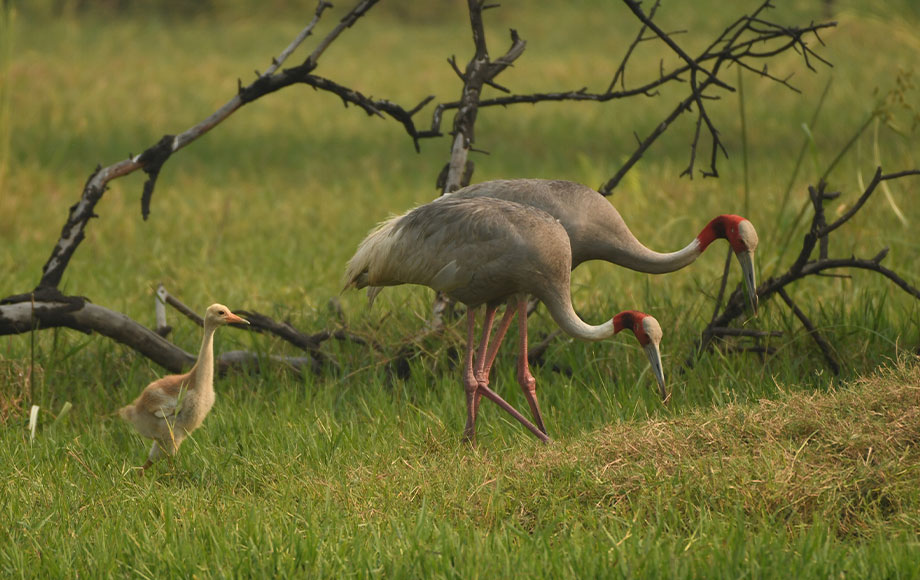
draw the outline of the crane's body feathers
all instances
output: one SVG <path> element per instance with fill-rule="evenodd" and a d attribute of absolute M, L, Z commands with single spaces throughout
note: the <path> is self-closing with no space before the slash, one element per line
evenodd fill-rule
<path fill-rule="evenodd" d="M 133 423 L 138 432 L 145 437 L 153 439 L 162 439 L 170 436 L 170 428 L 163 419 L 171 421 L 180 421 L 184 428 L 190 432 L 199 427 L 214 404 L 215 398 L 214 393 L 196 386 L 196 373 L 191 372 L 180 375 L 169 375 L 152 382 L 131 405 L 124 406 L 118 413 L 126 420 Z"/>
<path fill-rule="evenodd" d="M 641 272 L 659 274 L 678 270 L 694 262 L 714 239 L 727 239 L 738 259 L 753 310 L 757 309 L 756 279 L 753 258 L 758 242 L 756 230 L 747 219 L 734 215 L 721 215 L 711 220 L 690 243 L 678 251 L 662 253 L 647 248 L 632 233 L 614 206 L 600 193 L 586 186 L 569 181 L 536 179 L 514 179 L 489 181 L 471 185 L 448 195 L 453 198 L 493 198 L 507 200 L 541 209 L 560 221 L 571 241 L 572 269 L 588 260 L 603 260 Z"/>
<path fill-rule="evenodd" d="M 457 199 L 447 196 L 385 221 L 364 240 L 346 268 L 345 287 L 388 286 L 408 283 L 426 285 L 472 307 L 503 300 L 516 293 L 530 293 L 541 299 L 556 300 L 558 292 L 544 281 L 552 279 L 564 284 L 567 293 L 569 280 L 570 244 L 564 229 L 552 216 L 535 208 L 503 200 L 491 199 L 485 200 Z"/>
<path fill-rule="evenodd" d="M 615 207 L 600 193 L 584 185 L 568 181 L 537 179 L 515 179 L 511 180 L 495 180 L 471 185 L 448 195 L 454 199 L 487 197 L 506 200 L 538 208 L 558 219 L 571 240 L 572 269 L 585 261 L 601 259 L 641 272 L 660 273 L 676 270 L 693 261 L 698 256 L 696 239 L 681 251 L 662 254 L 651 250 L 640 243 L 632 233 Z"/>

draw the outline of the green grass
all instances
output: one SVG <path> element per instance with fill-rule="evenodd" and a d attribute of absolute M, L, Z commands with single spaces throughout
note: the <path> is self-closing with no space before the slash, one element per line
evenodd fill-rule
<path fill-rule="evenodd" d="M 453 380 L 441 378 L 423 390 L 375 382 L 349 386 L 345 392 L 312 384 L 279 384 L 277 377 L 235 377 L 222 382 L 219 402 L 205 428 L 197 432 L 173 464 L 159 465 L 153 476 L 138 480 L 130 467 L 144 457 L 143 442 L 110 415 L 86 418 L 83 411 L 43 429 L 31 445 L 21 429 L 3 431 L 2 476 L 9 483 L 0 510 L 6 524 L 0 546 L 0 569 L 6 575 L 140 575 L 151 576 L 356 575 L 493 577 L 497 575 L 686 576 L 822 577 L 847 573 L 862 577 L 916 577 L 918 482 L 918 393 L 920 374 L 903 366 L 827 395 L 797 394 L 751 406 L 731 405 L 655 419 L 620 422 L 588 432 L 571 423 L 554 426 L 560 439 L 549 447 L 540 446 L 486 407 L 480 447 L 474 450 L 459 442 L 455 426 L 462 420 Z M 106 389 L 97 387 L 81 394 L 105 397 Z"/>
<path fill-rule="evenodd" d="M 370 310 L 358 292 L 339 296 L 348 328 L 385 344 L 383 353 L 332 340 L 323 347 L 341 366 L 301 380 L 273 367 L 218 380 L 218 405 L 175 460 L 139 481 L 132 470 L 146 456 L 146 443 L 113 415 L 162 370 L 106 339 L 59 330 L 2 338 L 0 348 L 0 485 L 0 575 L 5 577 L 122 576 L 390 576 L 917 577 L 917 395 L 918 305 L 885 281 L 868 273 L 803 281 L 791 289 L 845 364 L 840 378 L 830 376 L 814 343 L 782 304 L 768 303 L 748 327 L 785 331 L 768 359 L 717 351 L 703 355 L 691 371 L 679 372 L 713 306 L 726 251 L 719 246 L 685 270 L 659 278 L 588 263 L 573 275 L 573 299 L 580 313 L 594 323 L 625 307 L 649 310 L 664 326 L 665 371 L 675 397 L 669 410 L 658 403 L 642 350 L 625 337 L 595 345 L 557 339 L 536 371 L 543 410 L 556 444 L 543 448 L 490 404 L 484 407 L 475 450 L 459 442 L 464 412 L 455 353 L 463 347 L 463 322 L 452 323 L 441 337 L 421 339 L 407 379 L 396 377 L 389 363 L 426 320 L 431 293 L 418 288 L 387 289 Z M 153 325 L 153 287 L 159 282 L 199 311 L 214 300 L 284 318 L 308 332 L 341 325 L 327 303 L 338 296 L 343 266 L 364 234 L 384 217 L 430 199 L 449 148 L 447 140 L 424 142 L 418 155 L 397 124 L 367 117 L 330 96 L 295 86 L 247 106 L 222 126 L 169 161 L 160 177 L 149 221 L 140 220 L 141 175 L 112 182 L 61 287 Z M 0 295 L 31 289 L 91 168 L 116 161 L 204 118 L 284 47 L 313 12 L 278 4 L 279 14 L 255 14 L 234 2 L 214 14 L 108 13 L 37 1 L 21 8 L 0 30 Z M 759 276 L 787 267 L 806 229 L 792 220 L 818 177 L 901 77 L 907 79 L 920 45 L 920 14 L 907 2 L 896 12 L 855 0 L 837 2 L 839 27 L 823 36 L 833 68 L 810 73 L 791 54 L 770 65 L 777 77 L 791 73 L 802 94 L 744 75 L 750 217 L 760 230 Z M 660 97 L 606 105 L 532 106 L 480 113 L 476 180 L 520 176 L 559 177 L 598 186 L 633 150 L 633 131 L 644 135 L 673 105 L 673 92 Z M 328 51 L 318 72 L 370 94 L 412 104 L 428 94 L 455 99 L 459 88 L 445 57 L 467 60 L 471 44 L 462 4 L 415 12 L 398 3 L 383 3 Z M 680 248 L 715 213 L 742 212 L 745 186 L 736 95 L 709 105 L 730 153 L 719 180 L 678 178 L 687 161 L 690 119 L 678 124 L 625 179 L 611 198 L 639 238 L 655 249 Z M 512 26 L 529 42 L 525 56 L 498 81 L 516 91 L 606 86 L 634 26 L 624 7 L 598 2 L 593 15 L 548 1 L 535 11 L 509 4 L 487 13 L 491 53 L 502 54 Z M 870 256 L 889 246 L 885 264 L 920 285 L 914 180 L 892 183 L 892 195 L 909 221 L 905 228 L 880 193 L 831 241 L 832 254 Z M 878 138 L 881 161 L 889 171 L 917 167 L 916 88 L 906 87 Z M 845 194 L 827 208 L 831 217 L 854 201 L 875 163 L 870 130 L 830 173 L 831 188 Z M 664 29 L 686 29 L 689 46 L 701 46 L 734 15 L 666 4 L 659 12 Z M 216 348 L 298 354 L 279 340 L 224 329 Z M 493 383 L 514 405 L 520 405 L 509 348 L 499 358 Z M 176 344 L 194 352 L 200 330 L 170 314 Z M 669 57 L 647 45 L 627 78 L 637 79 Z M 801 23 L 821 16 L 778 2 L 781 20 Z M 534 342 L 555 328 L 544 311 L 530 320 Z M 786 204 L 782 202 L 803 142 L 807 152 Z M 40 404 L 38 437 L 29 442 L 28 409 Z M 778 245 L 789 235 L 793 243 L 784 257 Z M 66 401 L 74 409 L 55 420 Z"/>

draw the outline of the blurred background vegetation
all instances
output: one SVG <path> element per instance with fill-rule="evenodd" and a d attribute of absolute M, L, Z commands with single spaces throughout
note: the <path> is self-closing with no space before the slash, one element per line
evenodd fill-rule
<path fill-rule="evenodd" d="M 328 302 L 338 296 L 343 266 L 364 234 L 379 220 L 436 196 L 435 178 L 449 155 L 449 138 L 424 141 L 418 154 L 399 125 L 347 108 L 333 95 L 295 86 L 246 106 L 221 127 L 170 160 L 160 177 L 149 221 L 140 220 L 141 174 L 113 182 L 61 287 L 153 325 L 152 288 L 159 282 L 199 311 L 215 299 L 290 320 L 307 332 L 341 324 Z M 32 289 L 67 213 L 94 166 L 113 163 L 205 118 L 281 51 L 312 16 L 315 5 L 289 2 L 35 2 L 4 3 L 0 144 L 0 289 L 4 295 Z M 911 3 L 852 2 L 778 2 L 768 17 L 792 25 L 833 18 L 839 25 L 822 36 L 821 54 L 835 65 L 810 71 L 791 51 L 770 63 L 770 73 L 790 80 L 799 92 L 733 69 L 724 80 L 743 87 L 746 142 L 742 142 L 740 93 L 726 93 L 709 107 L 729 152 L 718 179 L 679 177 L 688 161 L 694 118 L 680 119 L 627 176 L 611 198 L 638 237 L 653 249 L 679 249 L 716 213 L 745 213 L 760 230 L 759 279 L 783 270 L 791 262 L 809 220 L 798 219 L 812 185 L 862 126 L 869 127 L 830 175 L 831 188 L 845 194 L 828 208 L 833 217 L 855 199 L 878 162 L 888 171 L 917 167 L 917 97 L 913 68 L 920 42 L 918 9 Z M 786 331 L 773 357 L 707 355 L 696 375 L 675 374 L 709 316 L 723 265 L 721 248 L 681 272 L 655 278 L 596 263 L 580 267 L 573 280 L 574 301 L 585 318 L 596 321 L 623 307 L 653 312 L 666 327 L 666 366 L 687 403 L 771 395 L 775 382 L 825 387 L 830 383 L 819 353 L 785 306 L 770 303 L 748 327 Z M 677 101 L 674 87 L 657 95 L 607 103 L 555 103 L 481 111 L 477 129 L 475 181 L 512 177 L 562 178 L 597 186 L 609 177 Z M 317 73 L 367 94 L 412 106 L 430 93 L 440 101 L 457 99 L 460 85 L 445 59 L 452 55 L 465 64 L 472 48 L 465 2 L 382 2 L 325 53 Z M 637 25 L 619 2 L 568 3 L 547 1 L 504 5 L 485 14 L 489 45 L 495 55 L 507 48 L 509 27 L 529 42 L 524 56 L 500 81 L 516 92 L 606 88 Z M 851 278 L 822 278 L 799 283 L 793 293 L 838 350 L 847 375 L 862 373 L 918 344 L 917 304 L 880 277 L 858 272 Z M 890 246 L 886 264 L 914 283 L 920 282 L 916 228 L 920 211 L 910 200 L 916 181 L 892 182 L 889 201 L 880 193 L 832 241 L 831 254 L 870 256 Z M 416 287 L 390 290 L 372 311 L 357 292 L 341 296 L 348 325 L 396 348 L 426 320 L 430 294 Z M 756 2 L 728 10 L 719 4 L 665 3 L 655 19 L 693 54 Z M 579 368 L 586 359 L 600 360 L 599 377 L 641 373 L 640 354 L 626 345 L 574 345 L 562 340 L 550 353 L 550 367 Z M 99 339 L 39 332 L 37 351 L 52 359 L 64 343 L 135 366 L 134 356 Z M 627 84 L 653 77 L 675 57 L 656 43 L 642 44 L 627 69 Z M 387 357 L 367 366 L 367 352 L 329 343 L 347 377 L 385 367 Z M 286 353 L 286 344 L 227 332 L 231 345 Z M 28 335 L 4 338 L 4 357 L 20 360 L 33 345 Z M 322 20 L 314 38 L 323 37 L 351 5 L 340 4 Z M 193 351 L 198 329 L 180 324 L 173 339 Z M 434 357 L 418 361 L 428 369 L 439 368 L 441 345 L 427 345 Z M 450 329 L 447 344 L 460 344 L 463 329 Z M 554 327 L 544 314 L 533 337 Z M 50 373 L 49 394 L 67 380 Z M 310 40 L 289 62 L 298 63 L 312 47 Z"/>

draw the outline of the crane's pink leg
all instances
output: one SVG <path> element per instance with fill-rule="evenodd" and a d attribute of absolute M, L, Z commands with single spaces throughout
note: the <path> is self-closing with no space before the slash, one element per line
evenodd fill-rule
<path fill-rule="evenodd" d="M 495 359 L 500 346 L 510 326 L 516 310 L 511 303 L 506 308 L 505 313 L 496 332 L 495 341 L 490 347 L 486 355 L 482 370 L 487 382 Z"/>
<path fill-rule="evenodd" d="M 497 310 L 497 306 L 487 305 L 486 307 L 481 340 L 476 352 L 474 366 L 473 370 L 478 380 L 483 370 L 486 357 L 486 353 L 489 343 L 493 324 L 495 316 Z M 488 376 L 486 375 L 485 379 L 488 383 Z"/>
<path fill-rule="evenodd" d="M 475 310 L 468 310 L 468 317 L 467 341 L 468 345 L 465 363 L 464 376 L 464 384 L 467 395 L 467 422 L 464 432 L 464 438 L 472 443 L 475 443 L 475 428 L 477 395 L 483 395 L 490 399 L 515 418 L 546 444 L 551 440 L 542 432 L 515 409 L 487 386 L 480 383 L 476 377 L 473 361 L 474 346 L 473 341 L 475 333 Z M 491 330 L 491 319 L 494 319 L 495 308 L 491 308 L 491 318 L 488 309 L 486 315 L 487 321 L 483 333 L 484 343 L 487 343 Z M 484 346 L 480 344 L 480 360 L 484 356 L 481 351 L 485 350 Z"/>
<path fill-rule="evenodd" d="M 499 345 L 510 326 L 514 314 L 518 313 L 519 333 L 519 356 L 517 364 L 517 378 L 530 407 L 538 428 L 545 434 L 546 430 L 536 396 L 536 382 L 529 370 L 528 363 L 527 316 L 527 300 L 522 298 L 515 304 L 509 303 L 504 316 L 496 333 L 496 341 L 491 347 L 488 352 L 483 370 L 487 386 L 489 373 L 496 357 Z"/>
<path fill-rule="evenodd" d="M 149 459 L 148 459 L 143 466 L 140 467 L 138 473 L 137 471 L 137 476 L 142 478 L 145 474 L 147 469 L 148 469 L 152 466 L 153 462 Z"/>
<path fill-rule="evenodd" d="M 466 393 L 467 413 L 467 420 L 464 432 L 464 438 L 471 443 L 475 443 L 476 397 L 479 386 L 473 367 L 474 339 L 475 317 L 475 309 L 468 309 L 467 318 L 467 347 L 463 377 L 463 381 Z"/>
<path fill-rule="evenodd" d="M 484 362 L 486 358 L 486 350 L 489 344 L 492 327 L 497 309 L 497 305 L 486 305 L 482 335 L 479 346 L 476 350 L 476 354 L 473 364 L 473 374 L 480 386 L 488 387 L 488 372 L 484 376 L 482 371 Z M 474 423 L 477 414 L 480 400 L 482 395 L 477 391 L 474 397 L 473 406 L 473 417 Z"/>
<path fill-rule="evenodd" d="M 528 420 L 509 404 L 505 401 L 496 393 L 487 387 L 479 387 L 482 394 L 497 404 L 516 419 L 536 436 L 544 443 L 549 443 L 551 440 L 546 433 L 542 432 L 532 423 Z"/>
<path fill-rule="evenodd" d="M 527 299 L 522 299 L 517 303 L 519 332 L 519 356 L 517 366 L 517 379 L 529 404 L 538 428 L 545 434 L 546 430 L 536 397 L 536 380 L 530 372 L 528 364 L 527 310 Z"/>
<path fill-rule="evenodd" d="M 496 332 L 495 339 L 489 347 L 484 357 L 482 354 L 482 345 L 480 345 L 480 351 L 476 375 L 481 386 L 488 388 L 490 372 L 500 346 L 510 326 L 515 310 L 509 306 L 506 309 L 505 313 Z M 478 411 L 478 406 L 483 393 L 477 393 L 475 400 L 475 407 Z"/>

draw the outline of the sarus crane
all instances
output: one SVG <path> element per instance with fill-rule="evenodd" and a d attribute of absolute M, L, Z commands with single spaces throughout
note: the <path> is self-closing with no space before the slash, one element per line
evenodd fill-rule
<path fill-rule="evenodd" d="M 572 253 L 568 234 L 558 220 L 542 210 L 527 205 L 499 199 L 444 196 L 383 222 L 365 238 L 347 265 L 344 280 L 344 289 L 369 287 L 368 294 L 371 302 L 382 287 L 404 284 L 420 284 L 444 293 L 467 306 L 467 346 L 463 376 L 467 407 L 467 417 L 464 435 L 469 441 L 475 441 L 475 424 L 480 396 L 486 396 L 511 414 L 544 442 L 548 440 L 536 400 L 535 383 L 526 366 L 526 301 L 529 294 L 543 302 L 554 320 L 565 333 L 580 339 L 594 341 L 605 339 L 625 328 L 631 328 L 645 348 L 663 396 L 666 397 L 659 347 L 661 328 L 655 319 L 641 313 L 623 313 L 597 326 L 582 321 L 572 307 L 570 292 Z M 500 332 L 490 347 L 489 342 L 495 311 L 503 302 L 508 304 L 506 318 L 509 322 L 515 311 L 520 312 L 519 382 L 524 377 L 522 387 L 540 426 L 535 426 L 488 387 L 488 374 L 504 333 Z M 478 349 L 475 344 L 475 314 L 480 305 L 487 308 Z"/>

